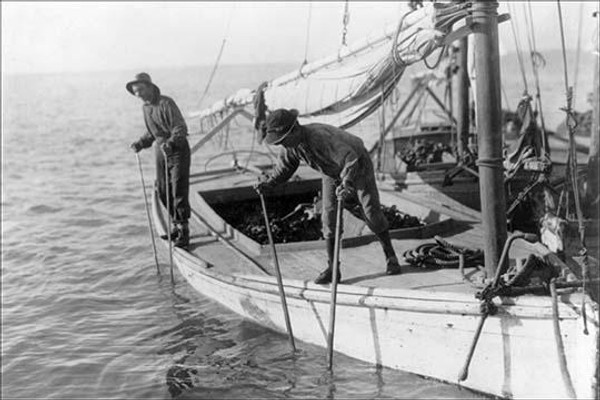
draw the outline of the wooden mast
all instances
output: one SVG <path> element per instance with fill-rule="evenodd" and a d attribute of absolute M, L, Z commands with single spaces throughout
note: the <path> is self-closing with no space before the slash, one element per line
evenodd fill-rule
<path fill-rule="evenodd" d="M 482 224 L 484 229 L 484 243 L 485 265 L 487 277 L 491 278 L 495 275 L 496 269 L 503 266 L 497 266 L 503 246 L 507 238 L 506 203 L 503 180 L 501 114 L 501 94 L 498 37 L 498 1 L 476 0 L 473 4 L 473 23 L 475 28 L 474 39 L 477 104 L 476 113 L 478 140 L 478 158 Z"/>

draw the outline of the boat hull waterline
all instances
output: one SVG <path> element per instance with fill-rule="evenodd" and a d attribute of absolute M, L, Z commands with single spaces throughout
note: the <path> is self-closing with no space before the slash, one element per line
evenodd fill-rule
<path fill-rule="evenodd" d="M 487 318 L 472 359 L 467 380 L 459 383 L 458 378 L 481 317 L 479 301 L 471 295 L 447 292 L 430 292 L 422 290 L 390 289 L 339 284 L 337 297 L 335 351 L 363 361 L 463 386 L 476 391 L 507 398 L 569 398 L 561 372 L 553 331 L 552 305 L 550 297 L 527 296 L 493 299 L 499 307 L 498 314 Z M 240 315 L 268 328 L 285 333 L 285 325 L 276 278 L 268 275 L 238 274 L 219 274 L 219 268 L 182 249 L 175 248 L 173 256 L 177 268 L 190 285 L 201 294 L 218 302 Z M 560 328 L 569 372 L 578 398 L 595 398 L 596 353 L 598 338 L 598 316 L 588 299 L 586 307 L 588 335 L 584 334 L 584 319 L 581 313 L 581 295 L 575 293 L 559 295 Z M 284 278 L 283 282 L 293 331 L 296 339 L 326 348 L 330 293 L 329 285 L 317 285 L 311 282 Z M 160 235 L 165 233 L 161 207 L 154 195 L 153 210 L 156 229 Z"/>

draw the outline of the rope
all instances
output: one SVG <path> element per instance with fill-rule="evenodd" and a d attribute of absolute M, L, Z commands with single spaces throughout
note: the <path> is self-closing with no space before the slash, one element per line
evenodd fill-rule
<path fill-rule="evenodd" d="M 582 22 L 583 16 L 583 7 L 584 3 L 580 3 L 579 12 L 579 25 L 577 43 L 577 48 L 575 66 L 574 80 L 573 87 L 574 87 L 573 92 L 573 103 L 575 103 L 577 85 L 578 81 L 579 73 L 580 62 L 581 44 L 583 21 Z"/>
<path fill-rule="evenodd" d="M 343 47 L 347 46 L 347 36 L 348 26 L 350 18 L 349 9 L 349 0 L 346 0 L 345 3 L 343 19 L 342 39 L 341 43 Z"/>
<path fill-rule="evenodd" d="M 458 268 L 460 265 L 460 258 L 464 259 L 463 267 L 475 267 L 484 263 L 484 254 L 480 249 L 474 250 L 452 244 L 438 236 L 434 236 L 436 243 L 429 243 L 423 244 L 412 250 L 408 250 L 403 253 L 404 259 L 413 266 L 423 268 Z"/>
<path fill-rule="evenodd" d="M 437 60 L 433 65 L 429 65 L 427 58 L 424 58 L 423 61 L 425 65 L 428 69 L 432 70 L 436 69 L 439 65 L 444 56 L 445 52 L 446 52 L 447 46 L 443 46 L 441 50 Z"/>
<path fill-rule="evenodd" d="M 583 223 L 583 216 L 580 202 L 577 178 L 577 160 L 574 141 L 574 131 L 576 127 L 576 122 L 572 108 L 572 100 L 573 94 L 572 87 L 569 87 L 568 82 L 568 76 L 565 39 L 562 12 L 560 0 L 557 0 L 558 11 L 560 24 L 562 51 L 565 83 L 567 106 L 561 109 L 567 114 L 567 122 L 566 124 L 569 131 L 570 152 L 569 153 L 570 163 L 569 161 L 572 178 L 572 186 L 576 210 L 578 222 L 581 243 L 585 249 L 585 233 Z"/>
<path fill-rule="evenodd" d="M 250 155 L 247 157 L 246 162 L 244 166 L 244 170 L 246 170 L 247 169 L 251 159 L 253 157 L 255 149 L 255 144 L 257 136 L 257 135 L 261 134 L 260 131 L 256 130 L 254 135 L 252 135 L 252 140 L 250 152 Z"/>
<path fill-rule="evenodd" d="M 583 216 L 579 194 L 577 175 L 577 157 L 575 147 L 575 142 L 574 133 L 577 123 L 574 117 L 572 108 L 573 94 L 573 88 L 568 86 L 568 77 L 565 40 L 561 5 L 559 0 L 557 0 L 561 37 L 563 61 L 567 104 L 565 108 L 561 108 L 567 115 L 566 124 L 569 134 L 569 149 L 567 169 L 567 174 L 570 173 L 571 183 L 577 217 L 578 229 L 581 248 L 579 253 L 582 258 L 583 267 L 582 269 L 584 293 L 586 289 L 587 276 L 588 272 L 588 260 L 587 249 L 585 241 L 585 227 L 583 221 Z M 582 314 L 585 314 L 585 296 L 582 300 Z M 587 321 L 584 317 L 584 333 L 587 334 Z M 566 210 L 568 214 L 568 203 Z M 568 202 L 568 195 L 566 195 L 567 199 Z"/>
<path fill-rule="evenodd" d="M 403 15 L 399 23 L 394 36 L 394 40 L 392 42 L 391 52 L 394 63 L 397 67 L 403 68 L 407 65 L 401 58 L 398 53 L 397 49 L 399 36 L 402 31 L 403 24 L 406 17 L 411 14 L 414 10 L 410 12 Z"/>
<path fill-rule="evenodd" d="M 536 87 L 536 107 L 539 107 L 540 122 L 542 133 L 542 150 L 545 156 L 548 154 L 547 143 L 547 136 L 546 132 L 541 99 L 541 92 L 539 80 L 538 65 L 536 58 L 539 54 L 537 50 L 535 39 L 535 34 L 533 28 L 533 20 L 530 0 L 528 0 L 528 17 L 526 25 L 528 33 L 528 41 L 530 49 L 532 68 L 534 75 Z M 540 56 L 543 63 L 545 66 L 545 60 Z"/>
<path fill-rule="evenodd" d="M 525 93 L 528 94 L 528 88 L 525 70 L 524 66 L 524 62 L 522 58 L 522 50 L 519 44 L 516 25 L 514 22 L 513 18 L 511 18 L 511 26 L 514 40 L 517 51 L 517 56 L 525 89 Z M 508 7 L 511 15 L 516 15 L 512 9 L 511 3 L 507 2 Z"/>
<path fill-rule="evenodd" d="M 223 40 L 216 60 L 210 75 L 203 93 L 197 106 L 200 107 L 206 96 L 212 83 L 214 77 L 224 50 L 232 18 L 235 7 L 235 2 L 231 9 L 228 20 Z"/>
<path fill-rule="evenodd" d="M 559 20 L 559 24 L 561 36 L 562 53 L 563 61 L 563 66 L 565 89 L 565 93 L 567 93 L 567 106 L 570 107 L 570 100 L 568 95 L 569 91 L 567 65 L 566 52 L 565 37 L 563 23 L 562 10 L 560 0 L 557 0 L 557 4 Z"/>
<path fill-rule="evenodd" d="M 380 133 L 378 150 L 377 171 L 379 173 L 381 173 L 383 168 L 385 168 L 385 152 L 383 148 L 385 139 L 385 95 L 383 85 L 381 87 L 381 102 L 379 125 Z"/>
<path fill-rule="evenodd" d="M 304 60 L 302 66 L 308 64 L 308 59 L 307 61 L 309 43 L 310 33 L 311 18 L 312 12 L 312 2 L 309 2 L 308 14 L 307 21 L 307 27 L 306 32 L 305 47 Z"/>

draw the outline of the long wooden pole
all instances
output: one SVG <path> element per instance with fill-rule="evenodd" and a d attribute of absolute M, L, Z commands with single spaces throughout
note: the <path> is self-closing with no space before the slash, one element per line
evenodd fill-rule
<path fill-rule="evenodd" d="M 167 237 L 169 244 L 170 271 L 171 281 L 174 282 L 173 261 L 173 247 L 171 235 L 172 216 L 171 215 L 170 199 L 171 195 L 169 182 L 168 159 L 166 152 L 162 149 L 163 158 L 164 156 L 165 184 L 165 192 L 167 213 L 168 217 L 167 228 Z"/>
<path fill-rule="evenodd" d="M 561 374 L 568 398 L 573 399 L 577 398 L 567 364 L 564 347 L 560 327 L 560 320 L 558 310 L 558 301 L 556 289 L 556 281 L 554 277 L 550 282 L 550 290 L 552 298 L 553 329 Z"/>
<path fill-rule="evenodd" d="M 537 235 L 533 234 L 523 233 L 519 231 L 514 231 L 507 239 L 503 247 L 502 253 L 499 261 L 499 265 L 496 271 L 494 279 L 491 284 L 492 290 L 498 288 L 500 283 L 500 277 L 503 270 L 500 266 L 505 264 L 508 259 L 510 248 L 514 240 L 522 238 L 531 243 L 534 243 L 538 240 Z M 458 381 L 463 381 L 468 378 L 469 368 L 470 364 L 484 324 L 491 311 L 490 308 L 491 304 L 483 311 L 471 345 L 465 362 L 459 374 Z"/>
<path fill-rule="evenodd" d="M 473 4 L 472 12 L 474 24 L 480 25 L 481 29 L 474 34 L 477 104 L 478 157 L 482 223 L 484 230 L 484 244 L 485 264 L 487 276 L 491 277 L 495 275 L 496 268 L 503 268 L 498 263 L 500 256 L 500 252 L 507 238 L 506 213 L 506 203 L 503 180 L 503 166 L 501 120 L 501 96 L 499 60 L 497 11 L 498 5 L 497 1 L 481 0 L 476 0 Z"/>
<path fill-rule="evenodd" d="M 155 241 L 154 235 L 154 231 L 150 214 L 148 198 L 147 198 L 145 182 L 143 174 L 143 171 L 140 159 L 138 153 L 135 153 L 140 174 L 140 177 L 144 199 L 147 217 L 148 221 L 149 231 L 151 239 L 155 261 L 157 269 L 157 272 L 160 276 L 160 271 Z"/>
<path fill-rule="evenodd" d="M 274 263 L 281 302 L 284 314 L 285 322 L 292 351 L 295 352 L 296 350 L 293 333 L 288 310 L 284 288 L 282 281 L 282 278 L 275 245 L 270 227 L 264 195 L 259 192 L 259 195 L 262 207 L 268 238 L 271 248 Z"/>
<path fill-rule="evenodd" d="M 330 312 L 328 340 L 328 356 L 327 360 L 328 364 L 328 370 L 332 371 L 333 357 L 334 334 L 335 328 L 335 318 L 336 306 L 337 288 L 339 272 L 339 267 L 338 267 L 341 241 L 343 202 L 343 197 L 338 196 L 337 204 L 336 219 L 335 241 L 334 246 L 334 257 L 332 267 L 332 280 L 331 289 Z"/>
<path fill-rule="evenodd" d="M 489 314 L 490 313 L 486 311 L 482 313 L 482 314 L 475 332 L 475 334 L 470 347 L 464 364 L 458 376 L 458 381 L 460 382 L 464 381 L 468 378 L 469 368 L 474 352 L 483 328 L 485 322 Z"/>

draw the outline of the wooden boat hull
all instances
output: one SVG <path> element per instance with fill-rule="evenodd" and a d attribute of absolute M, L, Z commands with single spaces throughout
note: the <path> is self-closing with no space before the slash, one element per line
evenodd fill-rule
<path fill-rule="evenodd" d="M 458 383 L 458 377 L 473 339 L 480 316 L 480 302 L 468 294 L 398 289 L 390 289 L 339 284 L 337 299 L 335 350 L 360 360 L 452 383 Z M 499 308 L 498 314 L 487 318 L 470 367 L 468 379 L 460 384 L 473 390 L 508 398 L 568 398 L 568 393 L 561 372 L 558 352 L 553 333 L 552 303 L 549 297 L 522 296 L 518 298 L 494 299 Z M 262 325 L 285 333 L 285 324 L 275 277 L 265 275 L 223 274 L 199 257 L 177 247 L 174 251 L 174 261 L 182 275 L 201 294 L 217 301 L 233 311 Z M 578 398 L 596 398 L 597 351 L 598 345 L 598 314 L 586 297 L 587 334 L 584 334 L 584 319 L 581 314 L 581 293 L 561 294 L 558 306 L 562 339 L 564 343 L 567 366 Z M 308 281 L 283 279 L 293 331 L 297 339 L 326 348 L 330 295 L 329 286 L 316 285 Z M 165 232 L 161 210 L 155 195 L 154 215 L 159 235 Z"/>

